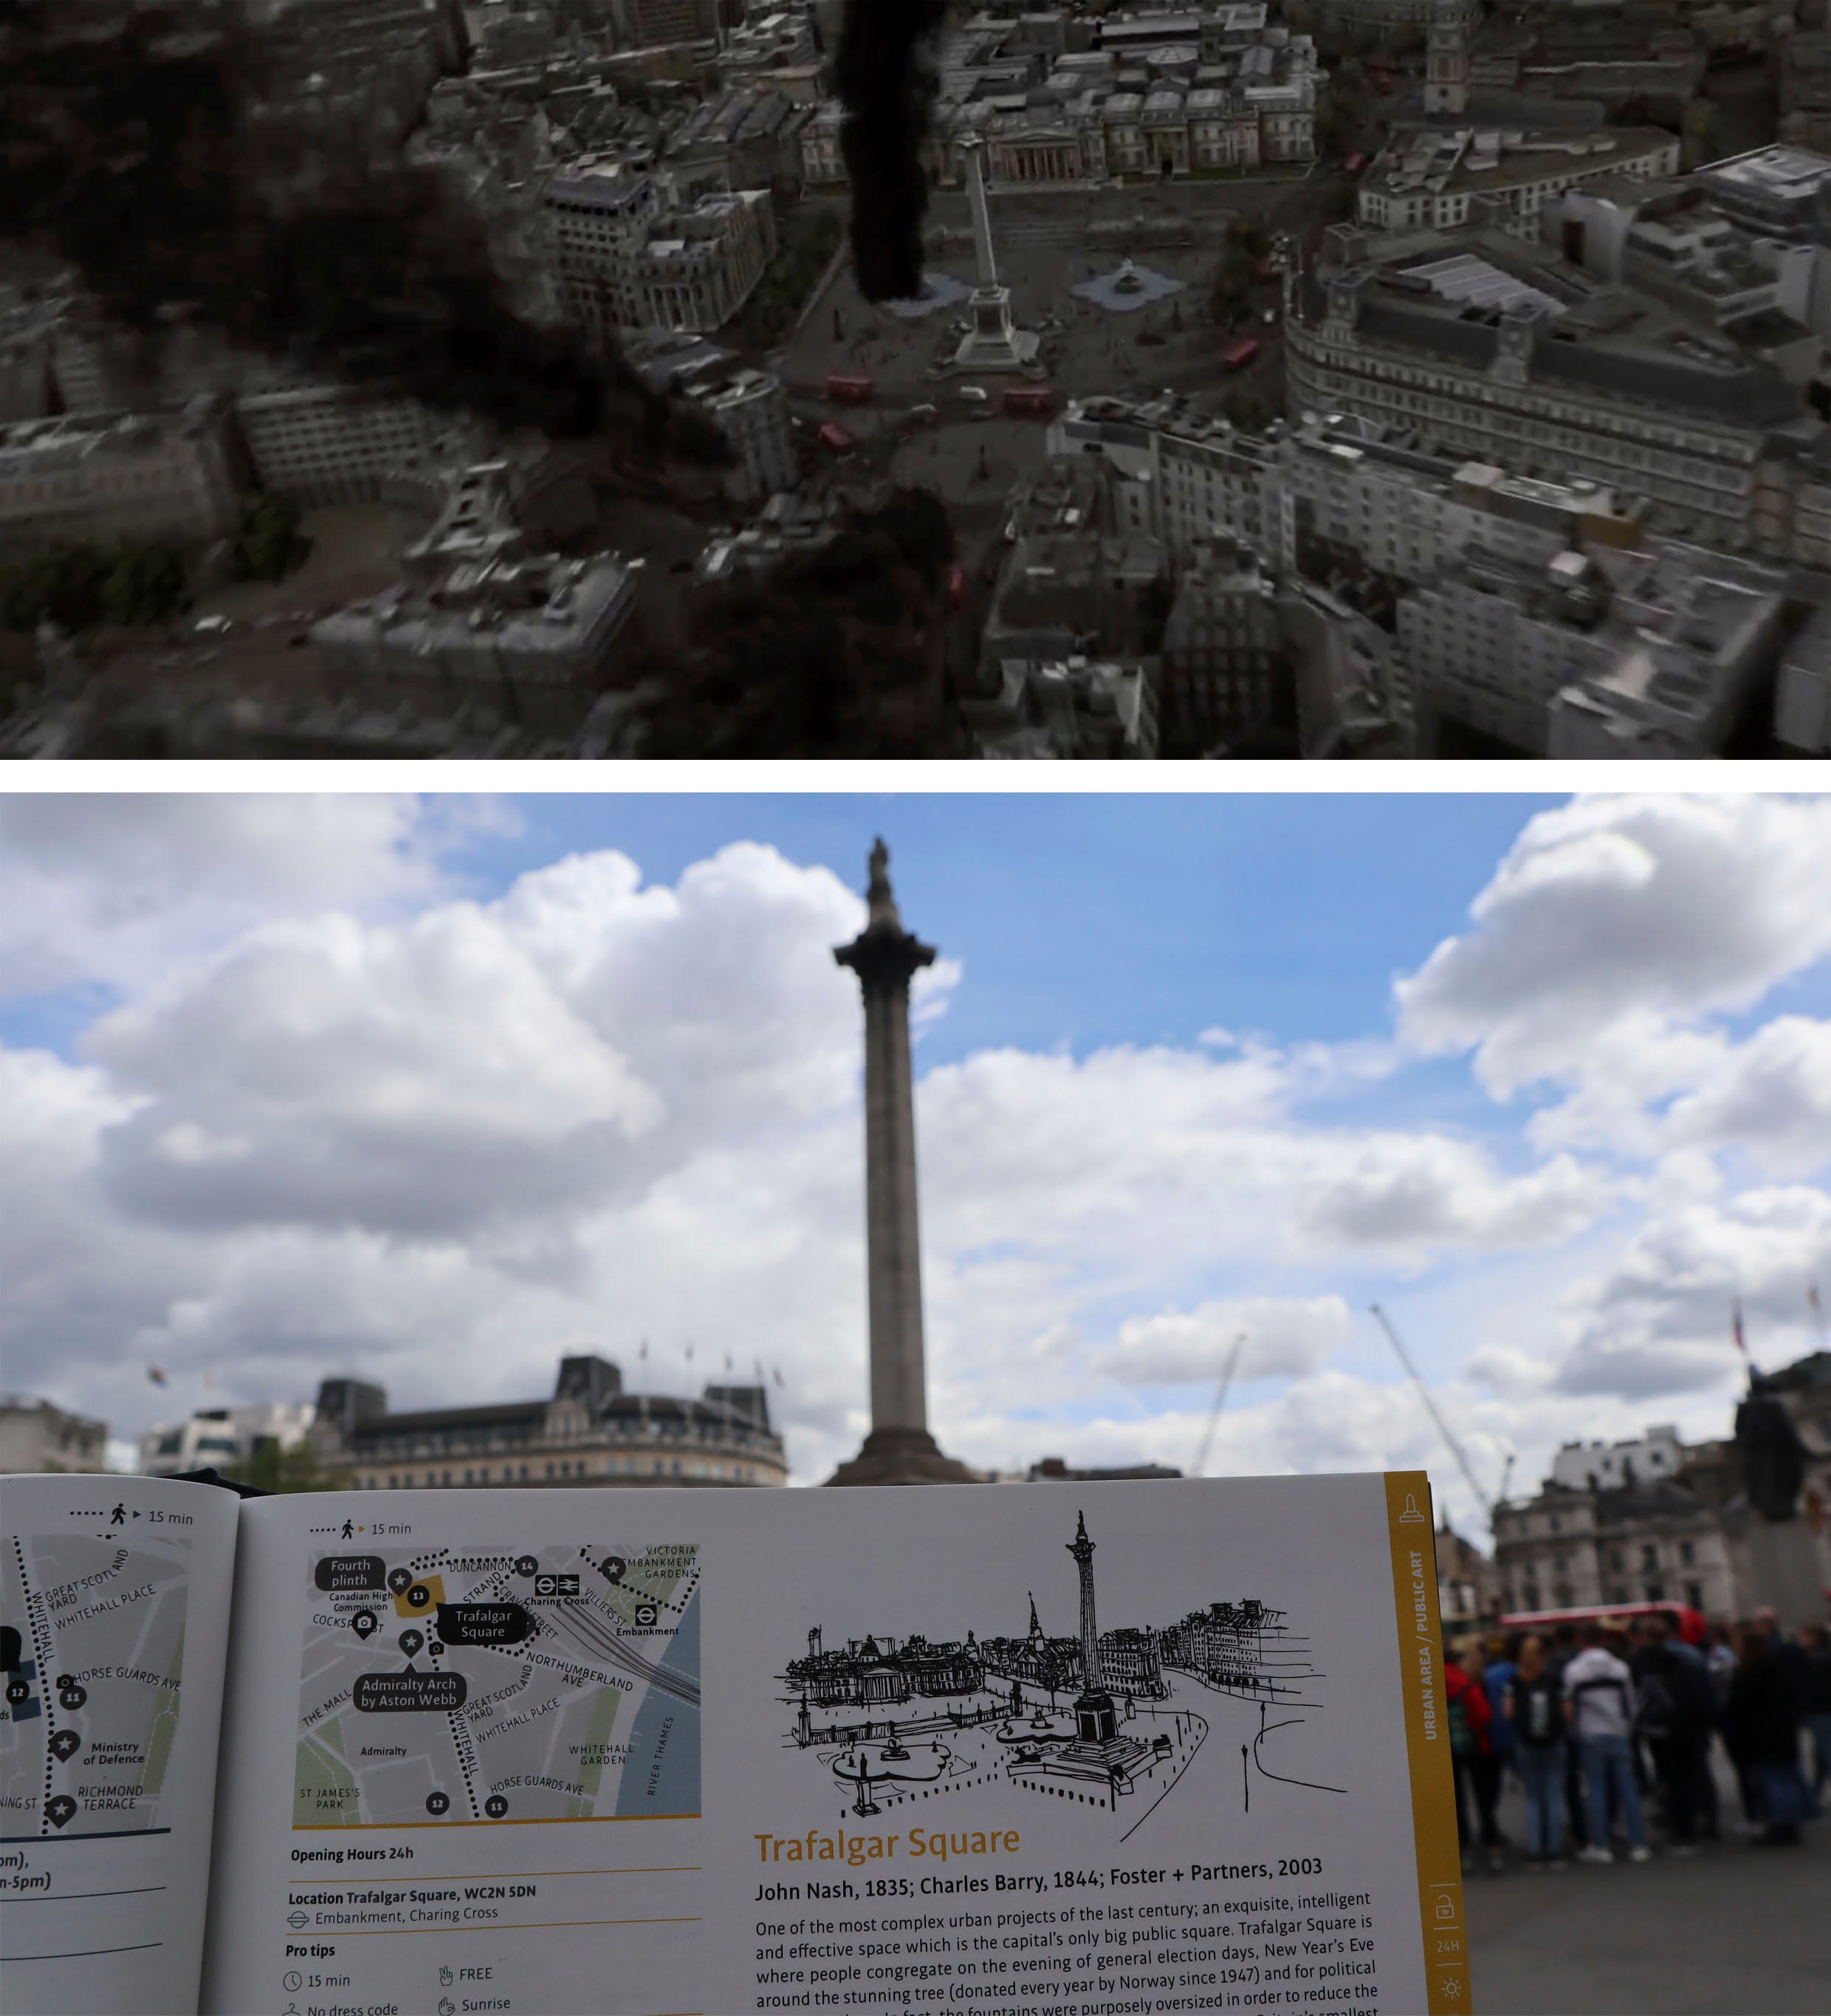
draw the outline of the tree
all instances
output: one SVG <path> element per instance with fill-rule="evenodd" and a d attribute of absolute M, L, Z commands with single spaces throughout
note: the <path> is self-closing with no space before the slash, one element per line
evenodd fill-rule
<path fill-rule="evenodd" d="M 124 628 L 159 623 L 179 607 L 185 597 L 185 580 L 184 567 L 176 554 L 163 548 L 124 549 L 115 556 L 101 587 L 102 613 L 106 623 Z"/>
<path fill-rule="evenodd" d="M 308 1440 L 283 1450 L 276 1438 L 261 1438 L 253 1455 L 245 1462 L 225 1468 L 221 1474 L 228 1479 L 268 1492 L 284 1493 L 340 1490 L 350 1489 L 353 1480 L 348 1472 L 330 1469 L 321 1464 L 316 1450 Z"/>
<path fill-rule="evenodd" d="M 236 580 L 260 580 L 276 582 L 301 563 L 310 552 L 310 542 L 299 536 L 297 509 L 286 500 L 263 494 L 243 509 L 231 547 L 231 569 Z"/>

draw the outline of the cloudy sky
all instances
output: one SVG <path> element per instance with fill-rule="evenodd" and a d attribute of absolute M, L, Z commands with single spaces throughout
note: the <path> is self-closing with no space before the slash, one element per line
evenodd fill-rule
<path fill-rule="evenodd" d="M 543 1394 L 562 1352 L 598 1350 L 660 1388 L 759 1363 L 776 1371 L 797 1481 L 818 1481 L 865 1427 L 859 1006 L 829 949 L 861 927 L 865 853 L 883 831 L 906 921 L 943 955 L 918 991 L 918 1102 L 933 1426 L 950 1453 L 999 1469 L 1041 1457 L 1191 1464 L 1230 1343 L 1249 1338 L 1209 1467 L 1218 1474 L 1426 1465 L 1466 1527 L 1473 1504 L 1367 1308 L 1392 1315 L 1491 1489 L 1510 1450 L 1526 1483 L 1562 1442 L 1675 1420 L 1692 1437 L 1724 1432 L 1737 1374 L 1729 1309 L 1739 1296 L 1757 1363 L 1779 1365 L 1818 1343 L 1807 1289 L 1831 1287 L 1831 798 L 1348 796 L 13 797 L 0 804 L 5 1384 L 106 1419 L 121 1439 L 199 1404 L 307 1398 L 333 1371 L 379 1379 L 401 1406 Z"/>

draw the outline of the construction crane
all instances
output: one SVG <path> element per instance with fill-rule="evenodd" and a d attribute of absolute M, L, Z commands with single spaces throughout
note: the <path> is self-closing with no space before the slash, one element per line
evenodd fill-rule
<path fill-rule="evenodd" d="M 1227 1399 L 1247 1335 L 1243 1332 L 1237 1337 L 1231 1348 L 1210 1413 L 1192 1474 L 1196 1478 L 1204 1475 L 1217 1425 Z"/>
<path fill-rule="evenodd" d="M 1405 1349 L 1398 1332 L 1380 1305 L 1372 1305 L 1369 1310 L 1384 1330 L 1407 1373 L 1414 1383 L 1436 1427 L 1455 1459 L 1472 1492 L 1485 1512 L 1491 1527 L 1495 1503 L 1477 1480 L 1466 1453 L 1437 1407 L 1428 1389 Z"/>

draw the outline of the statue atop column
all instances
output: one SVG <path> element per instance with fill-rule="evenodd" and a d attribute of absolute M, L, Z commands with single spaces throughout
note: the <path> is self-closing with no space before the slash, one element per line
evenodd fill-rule
<path fill-rule="evenodd" d="M 1793 1417 L 1769 1377 L 1751 1368 L 1747 1395 L 1737 1406 L 1733 1431 L 1749 1500 L 1765 1521 L 1779 1525 L 1793 1520 L 1804 1478 L 1808 1453 Z"/>

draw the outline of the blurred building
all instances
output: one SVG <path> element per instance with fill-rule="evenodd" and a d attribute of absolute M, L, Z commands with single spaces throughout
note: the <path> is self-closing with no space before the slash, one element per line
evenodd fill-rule
<path fill-rule="evenodd" d="M 1159 754 L 1159 663 L 1154 657 L 1110 660 L 1075 654 L 1059 661 L 1005 658 L 1000 664 L 1000 687 L 995 699 L 966 704 L 981 755 L 998 760 L 1154 760 Z"/>
<path fill-rule="evenodd" d="M 1668 1424 L 1650 1426 L 1640 1438 L 1606 1444 L 1598 1441 L 1563 1445 L 1554 1459 L 1550 1481 L 1564 1489 L 1593 1490 L 1678 1478 L 1684 1467 L 1685 1451 L 1675 1427 Z"/>
<path fill-rule="evenodd" d="M 594 1355 L 563 1358 L 551 1398 L 469 1407 L 390 1413 L 384 1389 L 352 1378 L 327 1378 L 320 1388 L 311 1437 L 325 1466 L 349 1473 L 354 1488 L 373 1489 L 480 1487 L 669 1486 L 677 1488 L 783 1486 L 788 1480 L 784 1444 L 772 1424 L 764 1386 L 709 1384 L 698 1399 L 626 1392 L 617 1365 Z"/>
<path fill-rule="evenodd" d="M 607 679 L 620 635 L 634 607 L 635 589 L 631 567 L 613 553 L 573 560 L 510 549 L 456 560 L 421 581 L 408 580 L 316 622 L 309 633 L 327 668 L 343 688 L 371 706 L 407 705 L 415 713 L 433 718 L 481 712 L 547 735 L 574 733 Z"/>
<path fill-rule="evenodd" d="M 1296 725 L 1295 693 L 1284 650 L 1275 580 L 1250 546 L 1222 538 L 1196 546 L 1179 579 L 1163 636 L 1163 706 L 1166 735 L 1175 751 L 1189 754 L 1243 733 Z"/>
<path fill-rule="evenodd" d="M 1469 1629 L 1492 1619 L 1498 1608 L 1493 1586 L 1493 1563 L 1475 1546 L 1455 1532 L 1444 1517 L 1435 1532 L 1434 1539 L 1441 1622 L 1445 1633 Z"/>
<path fill-rule="evenodd" d="M 426 409 L 411 398 L 380 396 L 342 384 L 318 383 L 244 394 L 236 401 L 236 418 L 261 488 L 304 507 L 371 501 L 379 495 L 383 480 L 403 462 L 425 453 L 436 435 L 438 424 Z"/>
<path fill-rule="evenodd" d="M 1151 1463 L 1113 1467 L 1073 1467 L 1060 1457 L 1045 1457 L 1031 1466 L 1023 1478 L 1026 1481 L 1153 1481 L 1181 1478 L 1183 1474 L 1179 1468 Z"/>
<path fill-rule="evenodd" d="M 9 1395 L 0 1399 L 0 1474 L 102 1471 L 106 1466 L 107 1424 L 70 1413 L 46 1399 Z"/>
<path fill-rule="evenodd" d="M 1715 1619 L 1734 1617 L 1742 1607 L 1732 1537 L 1746 1513 L 1718 1510 L 1681 1481 L 1664 1479 L 1623 1484 L 1591 1491 L 1548 1481 L 1536 1498 L 1495 1508 L 1495 1567 L 1502 1612 L 1660 1603 L 1685 1604 Z"/>
<path fill-rule="evenodd" d="M 172 1476 L 205 1467 L 222 1469 L 247 1463 L 271 1444 L 286 1452 L 305 1442 L 315 1413 L 309 1404 L 268 1403 L 196 1410 L 185 1421 L 151 1427 L 140 1438 L 138 1468 L 145 1475 Z"/>
<path fill-rule="evenodd" d="M 205 398 L 192 401 L 182 412 L 33 419 L 0 427 L 0 549 L 135 543 L 207 544 L 234 528 L 249 486 L 247 468 L 221 401 Z"/>
<path fill-rule="evenodd" d="M 700 408 L 731 445 L 738 462 L 726 479 L 728 491 L 739 502 L 759 502 L 779 492 L 793 491 L 800 480 L 800 458 L 794 440 L 786 392 L 780 380 L 770 373 L 746 368 L 733 372 L 721 382 L 703 377 L 688 385 L 685 397 Z"/>

